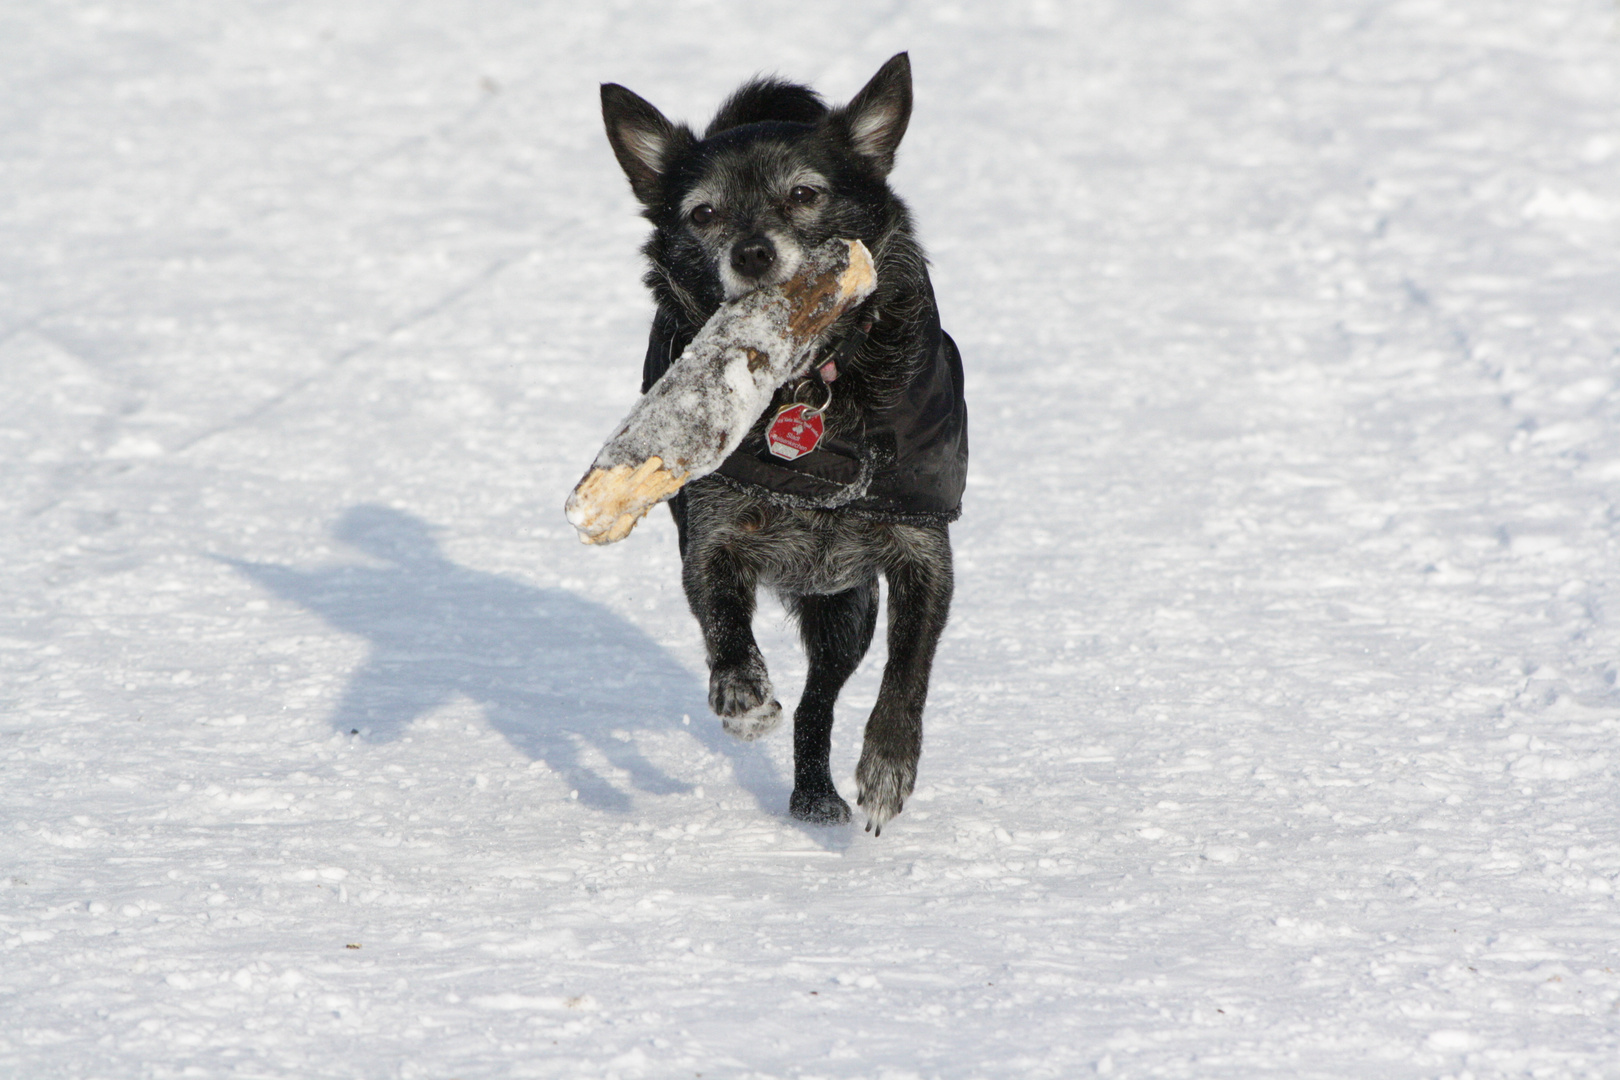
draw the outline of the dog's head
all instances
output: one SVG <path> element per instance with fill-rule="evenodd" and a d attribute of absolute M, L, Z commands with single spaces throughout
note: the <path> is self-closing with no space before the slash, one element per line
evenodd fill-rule
<path fill-rule="evenodd" d="M 807 252 L 832 237 L 863 239 L 875 253 L 905 213 L 885 182 L 910 118 L 912 101 L 909 59 L 904 52 L 890 59 L 846 107 L 831 109 L 808 87 L 771 79 L 756 79 L 729 97 L 700 139 L 687 126 L 673 123 L 643 98 L 616 84 L 602 85 L 603 114 L 610 143 L 656 233 L 645 250 L 653 263 L 652 280 L 661 285 L 699 322 L 723 301 L 791 278 Z"/>

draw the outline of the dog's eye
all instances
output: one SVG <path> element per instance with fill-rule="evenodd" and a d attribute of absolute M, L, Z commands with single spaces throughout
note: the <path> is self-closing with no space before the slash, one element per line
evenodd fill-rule
<path fill-rule="evenodd" d="M 820 192 L 813 187 L 806 185 L 797 185 L 790 190 L 789 201 L 799 205 L 811 205 L 820 197 Z"/>
<path fill-rule="evenodd" d="M 689 220 L 695 225 L 701 226 L 710 223 L 717 213 L 711 205 L 703 204 L 693 208 L 689 214 Z"/>

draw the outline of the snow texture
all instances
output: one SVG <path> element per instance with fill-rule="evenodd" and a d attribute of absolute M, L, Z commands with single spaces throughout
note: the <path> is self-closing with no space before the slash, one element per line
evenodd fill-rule
<path fill-rule="evenodd" d="M 1599 0 L 1008 0 L 1002 3 L 208 3 L 15 0 L 0 10 L 0 779 L 0 1075 L 45 1080 L 203 1076 L 333 1078 L 1613 1077 L 1620 1074 L 1620 698 L 1615 689 L 1620 460 L 1620 49 L 1614 6 Z M 623 81 L 673 115 L 700 120 L 745 76 L 776 69 L 845 100 L 899 48 L 914 62 L 917 106 L 893 180 L 917 212 L 945 321 L 966 357 L 975 471 L 955 537 L 959 591 L 936 667 L 917 793 L 881 838 L 789 820 L 790 740 L 736 744 L 705 710 L 702 644 L 681 596 L 672 524 L 659 512 L 614 548 L 582 548 L 556 509 L 637 385 L 650 310 L 636 250 L 645 229 L 601 132 L 596 84 Z M 843 695 L 833 765 L 846 796 L 882 659 L 877 647 Z M 758 622 L 778 689 L 794 693 L 804 665 L 778 608 Z"/>

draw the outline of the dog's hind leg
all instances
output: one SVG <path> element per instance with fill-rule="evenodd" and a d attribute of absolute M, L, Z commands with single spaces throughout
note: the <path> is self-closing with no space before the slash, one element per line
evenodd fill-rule
<path fill-rule="evenodd" d="M 879 694 L 865 730 L 862 753 L 857 767 L 858 803 L 869 814 L 868 829 L 880 834 L 883 825 L 899 813 L 914 787 L 922 740 L 922 719 L 934 653 L 948 617 L 953 587 L 951 555 L 947 532 L 942 528 L 912 530 L 901 546 L 902 556 L 885 571 L 888 584 L 888 655 Z"/>
<path fill-rule="evenodd" d="M 810 595 L 791 598 L 788 605 L 799 620 L 801 638 L 810 664 L 804 692 L 794 714 L 794 753 L 795 780 L 789 810 L 795 818 L 818 824 L 838 824 L 850 820 L 850 807 L 838 794 L 829 772 L 830 744 L 836 698 L 868 650 L 875 630 L 877 609 L 877 582 L 873 579 L 855 588 L 835 595 Z"/>
<path fill-rule="evenodd" d="M 756 578 L 725 545 L 692 545 L 683 562 L 683 583 L 690 607 L 703 632 L 710 669 L 709 703 L 728 733 L 742 740 L 754 740 L 780 727 L 782 716 L 763 657 L 754 638 L 751 624 L 755 606 Z"/>

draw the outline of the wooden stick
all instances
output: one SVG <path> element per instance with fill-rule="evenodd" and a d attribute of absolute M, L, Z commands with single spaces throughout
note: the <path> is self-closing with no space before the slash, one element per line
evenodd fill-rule
<path fill-rule="evenodd" d="M 714 471 L 741 441 L 782 384 L 805 373 L 821 336 L 840 316 L 870 295 L 877 282 L 870 254 L 860 241 L 833 240 L 810 254 L 792 279 L 776 287 L 760 289 L 721 306 L 678 360 L 637 403 L 568 498 L 565 512 L 585 543 L 613 543 L 627 536 L 641 517 L 693 479 Z"/>

